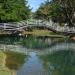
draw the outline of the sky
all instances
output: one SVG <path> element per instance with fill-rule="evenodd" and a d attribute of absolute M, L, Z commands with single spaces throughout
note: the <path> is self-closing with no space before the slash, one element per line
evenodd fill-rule
<path fill-rule="evenodd" d="M 47 0 L 28 0 L 28 6 L 29 4 L 32 9 L 32 12 L 35 12 L 38 8 L 41 3 Z"/>

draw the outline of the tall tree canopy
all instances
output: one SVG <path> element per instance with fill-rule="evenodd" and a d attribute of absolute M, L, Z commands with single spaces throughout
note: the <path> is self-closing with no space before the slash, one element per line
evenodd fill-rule
<path fill-rule="evenodd" d="M 64 18 L 68 25 L 70 26 L 74 26 L 75 14 L 75 0 L 53 0 L 54 3 L 60 4 L 60 8 L 63 14 L 63 16 L 66 18 Z"/>
<path fill-rule="evenodd" d="M 0 22 L 12 22 L 16 21 L 25 20 L 29 18 L 30 12 L 29 6 L 27 6 L 27 1 L 25 0 L 0 0 Z"/>
<path fill-rule="evenodd" d="M 46 3 L 42 3 L 38 9 L 35 13 L 35 18 L 40 19 L 44 19 L 48 20 L 49 18 L 49 9 L 50 11 L 49 7 L 49 3 L 47 1 Z M 48 5 L 47 6 L 47 4 L 48 4 Z"/>
<path fill-rule="evenodd" d="M 51 19 L 55 22 L 64 22 L 65 24 L 65 22 L 70 26 L 74 26 L 75 16 L 75 0 L 50 0 L 52 1 L 47 0 L 46 2 L 42 4 L 36 12 L 36 17 L 38 18 L 42 17 L 43 18 L 47 20 L 47 19 Z M 41 17 L 39 17 L 39 16 L 40 16 Z"/>

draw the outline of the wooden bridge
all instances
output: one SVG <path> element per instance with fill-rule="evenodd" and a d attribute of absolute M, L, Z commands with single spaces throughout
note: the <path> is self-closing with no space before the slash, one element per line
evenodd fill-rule
<path fill-rule="evenodd" d="M 0 30 L 5 31 L 10 33 L 8 34 L 14 34 L 20 32 L 21 32 L 27 28 L 37 27 L 41 28 L 42 27 L 49 29 L 49 30 L 54 32 L 57 33 L 71 34 L 75 34 L 75 27 L 71 27 L 71 28 L 67 26 L 61 26 L 57 23 L 54 23 L 50 21 L 51 22 L 35 22 L 29 23 L 29 22 L 15 23 L 0 23 Z"/>

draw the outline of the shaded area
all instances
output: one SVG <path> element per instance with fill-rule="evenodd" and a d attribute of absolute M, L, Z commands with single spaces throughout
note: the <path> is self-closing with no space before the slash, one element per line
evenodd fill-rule
<path fill-rule="evenodd" d="M 26 48 L 31 49 L 29 48 L 34 49 L 43 49 L 50 48 L 50 46 L 56 43 L 61 42 L 65 39 L 61 38 L 56 38 L 50 37 L 52 38 L 48 37 L 44 36 L 45 37 L 39 37 L 41 36 L 38 37 L 30 35 L 27 35 L 23 37 L 15 36 L 0 36 L 0 44 L 13 45 L 20 45 L 25 47 Z"/>
<path fill-rule="evenodd" d="M 18 36 L 13 36 L 7 35 L 3 36 L 5 35 L 0 35 L 0 44 L 17 44 L 17 43 L 20 39 L 20 37 Z"/>
<path fill-rule="evenodd" d="M 16 75 L 16 70 L 18 70 L 26 61 L 28 57 L 27 55 L 21 53 L 13 52 L 8 51 L 10 52 L 4 52 L 0 50 L 0 75 Z"/>
<path fill-rule="evenodd" d="M 21 41 L 23 42 L 21 44 L 27 48 L 38 49 L 43 49 L 48 47 L 49 46 L 47 42 L 47 40 L 46 42 L 44 38 L 29 37 L 27 38 Z"/>
<path fill-rule="evenodd" d="M 63 38 L 54 38 L 42 37 L 37 37 L 29 36 L 26 38 L 22 38 L 21 42 L 21 46 L 22 45 L 27 48 L 30 49 L 28 48 L 35 49 L 43 49 L 50 48 L 50 46 L 51 44 L 56 42 L 59 41 L 59 42 L 63 40 Z"/>
<path fill-rule="evenodd" d="M 68 51 L 62 50 L 64 51 L 59 51 L 54 53 L 54 54 L 43 55 L 39 56 L 39 57 L 42 62 L 45 69 L 49 72 L 50 72 L 51 75 L 74 75 L 75 73 L 75 51 L 71 50 L 73 51 L 69 50 Z"/>
<path fill-rule="evenodd" d="M 16 75 L 15 71 L 13 70 L 8 69 L 5 65 L 6 61 L 5 62 L 6 56 L 4 53 L 5 52 L 0 51 L 0 75 Z"/>
<path fill-rule="evenodd" d="M 12 70 L 16 70 L 20 68 L 26 61 L 27 59 L 27 55 L 15 52 L 5 51 L 7 52 L 3 52 L 6 54 L 6 61 L 5 59 L 6 63 L 7 64 L 5 64 L 8 68 Z"/>

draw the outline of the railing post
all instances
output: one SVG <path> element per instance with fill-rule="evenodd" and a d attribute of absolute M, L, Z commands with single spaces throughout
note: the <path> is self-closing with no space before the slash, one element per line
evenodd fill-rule
<path fill-rule="evenodd" d="M 20 24 L 18 24 L 18 25 L 17 28 L 18 26 L 17 30 L 20 30 Z"/>
<path fill-rule="evenodd" d="M 4 30 L 6 30 L 6 23 L 4 23 Z"/>

